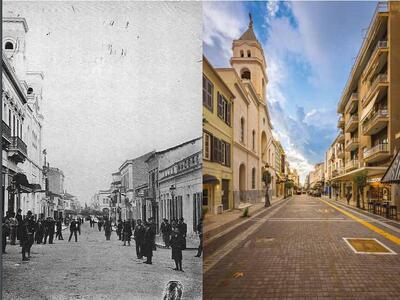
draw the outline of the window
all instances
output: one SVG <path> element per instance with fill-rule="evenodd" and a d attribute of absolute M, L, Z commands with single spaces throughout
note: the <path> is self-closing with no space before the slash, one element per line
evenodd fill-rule
<path fill-rule="evenodd" d="M 203 105 L 207 107 L 210 111 L 213 111 L 213 85 L 210 80 L 203 75 Z"/>
<path fill-rule="evenodd" d="M 14 48 L 14 44 L 11 42 L 9 41 L 5 43 L 5 49 L 8 50 L 13 50 Z"/>
<path fill-rule="evenodd" d="M 249 50 L 247 50 L 247 56 L 250 57 L 251 57 L 251 51 Z"/>
<path fill-rule="evenodd" d="M 221 94 L 219 92 L 217 96 L 218 100 L 217 115 L 228 125 L 232 124 L 231 123 L 231 103 Z"/>
<path fill-rule="evenodd" d="M 241 118 L 240 131 L 240 140 L 243 144 L 244 143 L 245 131 L 245 121 L 243 117 Z"/>
<path fill-rule="evenodd" d="M 255 152 L 255 144 L 256 140 L 255 142 L 256 137 L 256 133 L 254 129 L 252 132 L 252 147 Z"/>
<path fill-rule="evenodd" d="M 248 69 L 244 69 L 241 73 L 241 78 L 244 79 L 250 80 L 251 78 L 251 74 L 249 70 Z"/>
<path fill-rule="evenodd" d="M 11 126 L 11 111 L 9 108 L 8 114 L 9 120 L 8 121 L 9 123 L 8 124 L 11 129 L 12 124 Z"/>
<path fill-rule="evenodd" d="M 263 125 L 265 125 L 265 118 L 263 118 Z"/>
<path fill-rule="evenodd" d="M 256 168 L 253 168 L 252 171 L 252 189 L 255 189 L 256 175 Z"/>
<path fill-rule="evenodd" d="M 244 57 L 244 51 L 242 50 L 240 50 L 240 57 Z"/>
<path fill-rule="evenodd" d="M 231 145 L 228 143 L 224 141 L 210 135 L 211 144 L 211 148 L 210 153 L 212 155 L 211 160 L 214 162 L 216 162 L 226 166 L 229 167 L 231 166 Z"/>

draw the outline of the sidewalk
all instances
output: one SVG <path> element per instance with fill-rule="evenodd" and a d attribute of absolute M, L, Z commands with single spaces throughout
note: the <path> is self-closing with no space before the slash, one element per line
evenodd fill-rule
<path fill-rule="evenodd" d="M 258 203 L 240 206 L 239 208 L 228 211 L 221 214 L 206 214 L 204 219 L 203 232 L 207 233 L 221 227 L 233 222 L 237 221 L 243 214 L 244 209 L 248 206 L 249 213 L 249 217 L 264 208 L 264 201 Z M 272 204 L 284 199 L 282 197 L 278 198 L 273 196 L 271 201 L 271 205 Z"/>
<path fill-rule="evenodd" d="M 323 195 L 320 197 L 325 200 L 331 201 L 331 202 L 340 204 L 353 210 L 375 219 L 394 226 L 398 228 L 400 228 L 400 224 L 399 220 L 391 219 L 389 219 L 384 216 L 367 211 L 367 206 L 365 210 L 356 207 L 356 203 L 354 201 L 350 201 L 350 203 L 348 206 L 346 199 L 342 198 L 338 198 L 337 202 L 333 196 L 330 200 L 329 196 Z"/>

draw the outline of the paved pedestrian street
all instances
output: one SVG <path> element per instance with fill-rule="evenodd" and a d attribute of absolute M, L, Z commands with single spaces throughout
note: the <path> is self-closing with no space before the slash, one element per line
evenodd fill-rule
<path fill-rule="evenodd" d="M 400 229 L 379 221 L 327 199 L 302 195 L 298 195 L 278 202 L 268 209 L 253 215 L 247 220 L 234 226 L 205 241 L 204 282 L 204 299 L 310 299 L 316 298 L 339 299 L 400 299 L 400 256 Z M 369 254 L 356 253 L 356 249 L 362 252 L 385 250 L 385 254 Z M 372 241 L 345 241 L 344 238 L 377 239 Z"/>
<path fill-rule="evenodd" d="M 131 247 L 123 246 L 113 231 L 110 241 L 106 241 L 104 231 L 99 232 L 97 228 L 91 228 L 87 222 L 82 227 L 82 233 L 78 238 L 77 244 L 72 240 L 68 243 L 69 230 L 63 230 L 64 240 L 51 245 L 40 245 L 34 244 L 32 248 L 32 259 L 27 263 L 21 263 L 20 247 L 7 245 L 7 254 L 3 255 L 3 275 L 2 279 L 3 299 L 124 299 L 161 299 L 166 284 L 171 280 L 179 280 L 184 286 L 184 299 L 196 299 L 202 290 L 202 277 L 201 258 L 194 257 L 197 251 L 189 250 L 183 251 L 183 268 L 184 272 L 174 271 L 175 265 L 171 257 L 171 250 L 158 248 L 153 255 L 153 265 L 144 264 L 142 260 L 136 259 L 135 242 L 131 241 Z"/>

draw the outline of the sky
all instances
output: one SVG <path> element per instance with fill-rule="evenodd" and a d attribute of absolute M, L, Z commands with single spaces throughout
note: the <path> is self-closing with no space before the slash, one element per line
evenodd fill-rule
<path fill-rule="evenodd" d="M 202 107 L 201 98 L 202 22 L 201 3 L 193 3 L 73 2 L 3 2 L 3 16 L 25 16 L 29 29 L 26 38 L 26 58 L 30 70 L 43 71 L 44 76 L 42 113 L 44 117 L 43 130 L 43 148 L 47 150 L 47 159 L 51 166 L 60 168 L 65 173 L 65 187 L 68 192 L 77 196 L 81 203 L 89 203 L 92 196 L 98 189 L 109 189 L 112 175 L 125 160 L 134 158 L 153 150 L 162 150 L 201 136 L 202 128 L 201 111 Z"/>
<path fill-rule="evenodd" d="M 338 133 L 337 124 L 338 116 L 336 111 L 338 102 L 376 7 L 376 2 L 271 2 L 263 2 L 205 2 L 203 6 L 203 52 L 214 67 L 228 67 L 231 54 L 232 39 L 238 39 L 248 26 L 249 18 L 248 13 L 252 14 L 254 22 L 254 31 L 263 47 L 267 63 L 267 73 L 269 80 L 267 87 L 267 102 L 270 112 L 275 137 L 281 141 L 291 166 L 299 171 L 301 181 L 304 181 L 306 174 L 313 169 L 316 163 L 324 161 L 325 153 Z"/>

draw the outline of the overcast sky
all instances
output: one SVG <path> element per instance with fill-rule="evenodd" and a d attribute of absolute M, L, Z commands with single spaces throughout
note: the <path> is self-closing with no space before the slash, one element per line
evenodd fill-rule
<path fill-rule="evenodd" d="M 154 149 L 161 150 L 200 136 L 202 128 L 201 103 L 202 14 L 200 3 L 156 3 L 120 2 L 116 3 L 98 2 L 75 3 L 61 2 L 3 2 L 3 16 L 18 15 L 26 18 L 29 29 L 26 39 L 27 59 L 30 69 L 43 71 L 45 75 L 42 110 L 45 119 L 43 129 L 43 148 L 47 149 L 49 165 L 62 169 L 66 177 L 66 188 L 69 193 L 77 195 L 82 203 L 88 202 L 97 189 L 108 189 L 111 181 L 111 174 L 127 159 L 134 158 Z"/>
<path fill-rule="evenodd" d="M 203 38 L 205 54 L 215 67 L 229 67 L 232 40 L 238 38 L 247 29 L 249 18 L 247 13 L 252 12 L 254 23 L 254 30 L 263 47 L 267 62 L 267 72 L 269 80 L 267 88 L 267 99 L 275 134 L 282 143 L 292 166 L 298 169 L 302 180 L 315 164 L 324 160 L 325 152 L 339 132 L 336 126 L 338 117 L 336 111 L 338 102 L 360 47 L 376 6 L 376 2 L 370 1 L 349 2 L 345 1 L 297 1 L 293 2 L 261 1 L 247 2 L 206 2 L 203 8 L 204 31 Z"/>

